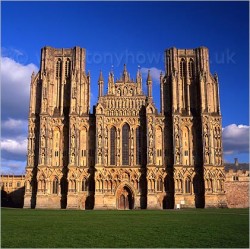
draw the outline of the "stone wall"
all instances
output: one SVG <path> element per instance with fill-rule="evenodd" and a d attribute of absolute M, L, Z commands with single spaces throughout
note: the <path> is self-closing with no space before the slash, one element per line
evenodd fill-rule
<path fill-rule="evenodd" d="M 229 170 L 226 174 L 226 180 L 225 185 L 226 197 L 228 208 L 248 208 L 249 206 L 249 171 L 238 170 L 234 171 L 235 170 Z"/>

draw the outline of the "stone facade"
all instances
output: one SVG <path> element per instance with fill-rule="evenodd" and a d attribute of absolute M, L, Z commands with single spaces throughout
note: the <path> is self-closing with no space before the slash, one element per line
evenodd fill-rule
<path fill-rule="evenodd" d="M 42 49 L 40 71 L 31 77 L 29 120 L 28 150 L 24 207 L 41 208 L 112 209 L 154 209 L 173 208 L 180 203 L 186 207 L 217 207 L 226 205 L 224 185 L 225 175 L 222 159 L 221 130 L 221 117 L 219 100 L 218 77 L 210 73 L 209 64 L 208 49 L 203 47 L 195 49 L 179 49 L 173 48 L 165 50 L 166 72 L 160 76 L 161 111 L 156 109 L 152 96 L 152 79 L 149 70 L 146 82 L 147 86 L 147 95 L 142 92 L 142 76 L 139 69 L 134 81 L 130 77 L 125 64 L 121 78 L 116 80 L 113 72 L 109 72 L 107 93 L 103 94 L 104 80 L 101 71 L 98 82 L 99 95 L 94 114 L 90 114 L 90 74 L 85 72 L 85 50 L 78 47 L 70 49 L 58 49 L 47 47 Z"/>

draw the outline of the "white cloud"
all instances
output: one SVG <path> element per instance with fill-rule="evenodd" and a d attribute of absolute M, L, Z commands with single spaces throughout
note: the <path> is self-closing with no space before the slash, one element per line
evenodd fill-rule
<path fill-rule="evenodd" d="M 25 174 L 25 171 L 26 161 L 7 160 L 3 159 L 1 161 L 1 166 L 0 170 L 1 174 Z"/>
<path fill-rule="evenodd" d="M 224 154 L 234 154 L 249 153 L 249 126 L 245 125 L 240 125 L 232 124 L 223 128 L 222 139 L 223 137 L 223 144 Z"/>
<path fill-rule="evenodd" d="M 27 116 L 29 103 L 30 81 L 32 72 L 37 72 L 38 70 L 37 66 L 33 64 L 23 65 L 10 58 L 6 57 L 1 57 L 1 91 L 2 117 L 7 118 L 7 117 L 18 118 L 22 118 L 25 116 Z"/>
<path fill-rule="evenodd" d="M 152 79 L 153 83 L 160 83 L 160 73 L 163 72 L 164 72 L 164 70 L 158 69 L 154 67 L 150 67 L 152 68 L 141 68 L 141 72 L 143 77 L 146 78 L 147 78 L 148 72 L 149 69 L 150 71 L 150 72 Z"/>
<path fill-rule="evenodd" d="M 10 134 L 11 133 L 16 134 L 25 133 L 26 135 L 28 125 L 28 121 L 27 120 L 19 119 L 8 118 L 8 120 L 2 120 L 1 125 L 2 131 L 2 135 L 4 135 L 6 133 Z"/>
<path fill-rule="evenodd" d="M 21 155 L 26 155 L 27 151 L 27 139 L 22 137 L 15 139 L 5 139 L 1 140 L 1 150 L 12 154 Z"/>

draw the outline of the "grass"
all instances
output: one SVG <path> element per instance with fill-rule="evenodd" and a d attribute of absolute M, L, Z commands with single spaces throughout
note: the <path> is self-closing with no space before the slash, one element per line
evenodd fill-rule
<path fill-rule="evenodd" d="M 17 209 L 1 209 L 2 230 L 1 247 L 6 248 L 76 248 L 99 247 L 103 248 L 107 247 L 140 248 L 172 247 L 177 248 L 183 247 L 188 248 L 249 248 L 249 209 L 209 209 L 169 210 L 149 211 L 151 210 L 129 211 L 99 211 L 61 210 L 39 210 Z"/>

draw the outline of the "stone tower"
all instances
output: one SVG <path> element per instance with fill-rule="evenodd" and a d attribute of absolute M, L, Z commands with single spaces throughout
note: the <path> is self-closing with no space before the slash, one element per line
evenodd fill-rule
<path fill-rule="evenodd" d="M 32 74 L 30 92 L 28 151 L 26 174 L 26 186 L 24 206 L 29 207 L 47 208 L 52 207 L 58 208 L 75 207 L 85 205 L 84 195 L 85 187 L 79 185 L 79 179 L 87 179 L 89 176 L 88 165 L 94 164 L 94 152 L 87 155 L 86 151 L 92 142 L 89 136 L 94 136 L 94 132 L 88 132 L 93 124 L 93 118 L 89 115 L 90 95 L 90 75 L 85 72 L 85 49 L 77 47 L 70 49 L 57 49 L 49 47 L 44 47 L 41 52 L 41 58 L 40 69 L 37 75 Z M 75 189 L 81 189 L 82 192 L 80 205 Z"/>
<path fill-rule="evenodd" d="M 223 162 L 222 157 L 222 136 L 221 119 L 218 78 L 216 74 L 212 75 L 209 68 L 209 58 L 208 49 L 204 47 L 200 47 L 196 49 L 179 49 L 173 48 L 167 49 L 165 53 L 166 65 L 166 73 L 165 77 L 161 77 L 161 112 L 165 115 L 167 128 L 165 133 L 167 152 L 167 169 L 172 177 L 172 184 L 168 194 L 171 199 L 175 199 L 175 203 L 184 203 L 188 206 L 202 207 L 217 206 L 225 203 L 224 184 L 225 179 Z"/>

